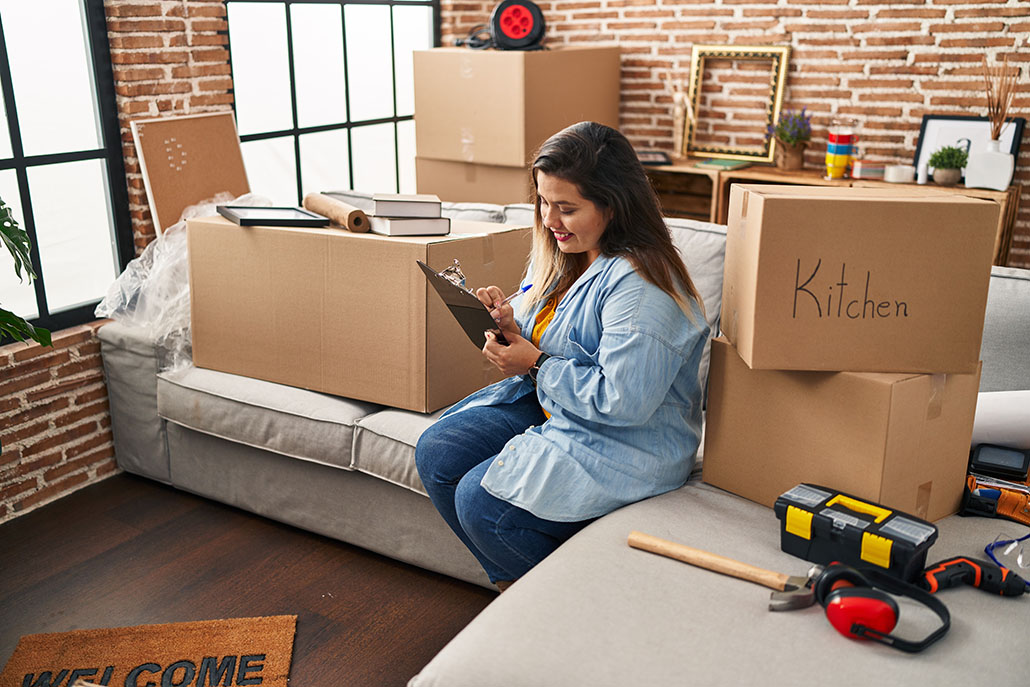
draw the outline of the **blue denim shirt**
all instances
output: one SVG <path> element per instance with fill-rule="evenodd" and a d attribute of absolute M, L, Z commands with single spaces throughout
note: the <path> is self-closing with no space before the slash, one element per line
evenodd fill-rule
<path fill-rule="evenodd" d="M 691 301 L 694 312 L 690 319 L 672 297 L 640 276 L 626 259 L 600 256 L 565 294 L 540 342 L 540 349 L 552 356 L 540 368 L 535 389 L 527 376 L 510 377 L 472 394 L 448 410 L 447 414 L 478 406 L 502 404 L 535 392 L 543 409 L 552 415 L 545 423 L 511 439 L 493 461 L 482 480 L 482 486 L 493 495 L 551 521 L 577 521 L 597 517 L 622 506 L 682 486 L 690 475 L 700 440 L 702 393 L 697 372 L 709 329 L 699 307 Z M 528 339 L 540 304 L 526 317 L 515 316 L 524 337 Z"/>

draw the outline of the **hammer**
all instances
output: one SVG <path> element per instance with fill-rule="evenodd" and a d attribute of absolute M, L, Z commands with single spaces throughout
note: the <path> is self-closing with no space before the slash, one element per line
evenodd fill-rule
<path fill-rule="evenodd" d="M 631 547 L 668 557 L 699 567 L 759 584 L 775 590 L 770 596 L 769 611 L 784 611 L 807 607 L 815 603 L 812 581 L 822 572 L 821 566 L 813 566 L 807 577 L 791 576 L 760 568 L 715 554 L 665 540 L 633 530 L 628 536 L 628 543 Z"/>

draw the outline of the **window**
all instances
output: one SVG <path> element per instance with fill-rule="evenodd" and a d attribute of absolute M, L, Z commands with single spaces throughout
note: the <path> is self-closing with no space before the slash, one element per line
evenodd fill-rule
<path fill-rule="evenodd" d="M 103 0 L 50 0 L 44 3 L 0 0 L 0 195 L 32 242 L 31 260 L 38 279 L 31 284 L 15 278 L 12 260 L 6 249 L 0 249 L 0 305 L 35 324 L 54 330 L 93 320 L 93 310 L 134 252 Z"/>
<path fill-rule="evenodd" d="M 439 44 L 439 0 L 397 0 L 247 1 L 227 0 L 229 39 L 237 123 L 251 190 L 280 204 L 298 204 L 306 193 L 350 188 L 378 192 L 415 192 L 415 151 L 412 52 Z"/>

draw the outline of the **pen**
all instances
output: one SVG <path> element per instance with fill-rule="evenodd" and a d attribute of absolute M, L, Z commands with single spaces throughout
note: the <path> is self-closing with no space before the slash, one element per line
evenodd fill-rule
<path fill-rule="evenodd" d="M 510 302 L 516 297 L 524 293 L 532 288 L 532 284 L 527 284 L 501 301 L 496 307 L 499 307 Z"/>

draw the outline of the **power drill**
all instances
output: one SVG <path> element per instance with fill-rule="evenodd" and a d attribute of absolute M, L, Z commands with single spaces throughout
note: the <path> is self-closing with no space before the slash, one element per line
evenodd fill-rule
<path fill-rule="evenodd" d="M 932 593 L 962 584 L 971 585 L 989 593 L 994 593 L 1003 596 L 1019 596 L 1027 592 L 1028 583 L 1017 574 L 986 561 L 960 556 L 939 562 L 927 568 L 917 582 L 918 586 Z"/>

